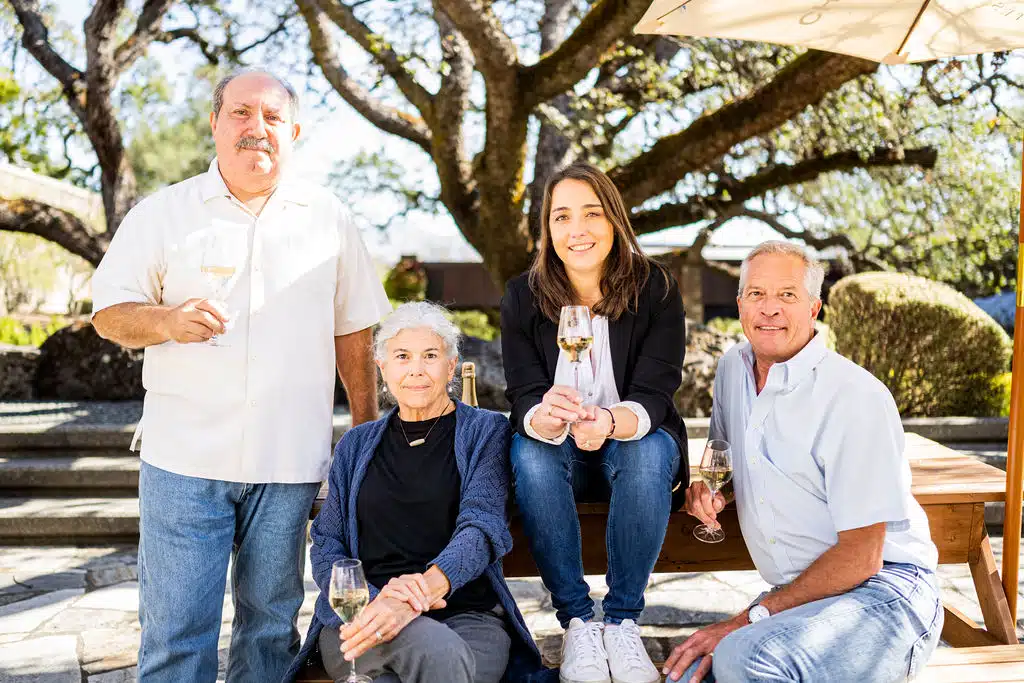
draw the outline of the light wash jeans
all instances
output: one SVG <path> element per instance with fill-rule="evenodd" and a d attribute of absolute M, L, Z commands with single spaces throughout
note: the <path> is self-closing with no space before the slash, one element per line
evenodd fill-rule
<path fill-rule="evenodd" d="M 606 580 L 609 590 L 602 603 L 605 623 L 619 623 L 625 619 L 637 620 L 644 607 L 644 592 L 663 543 L 671 510 L 672 482 L 681 461 L 677 442 L 662 429 L 635 441 L 610 441 L 597 452 L 580 451 L 571 437 L 558 447 L 516 434 L 512 438 L 511 459 L 515 483 L 515 497 L 532 553 L 563 629 L 574 616 L 586 621 L 594 617 L 594 607 L 584 575 L 580 529 L 575 500 L 610 501 L 606 534 L 608 565 Z"/>
<path fill-rule="evenodd" d="M 214 683 L 218 672 L 218 642 L 228 565 L 231 558 L 232 596 L 235 610 L 226 679 L 230 683 L 274 683 L 279 682 L 299 650 L 296 616 L 304 596 L 303 579 L 305 527 L 319 484 L 246 484 L 196 478 L 171 473 L 142 462 L 140 476 L 140 532 L 139 562 L 141 642 L 137 679 L 142 683 Z"/>
<path fill-rule="evenodd" d="M 881 572 L 847 593 L 803 605 L 734 631 L 720 642 L 713 654 L 713 673 L 704 679 L 704 683 L 777 683 L 782 682 L 827 683 L 895 683 L 911 679 L 920 673 L 938 644 L 943 623 L 943 610 L 934 574 L 911 564 L 885 563 Z M 699 660 L 679 680 L 687 682 L 694 673 Z"/>

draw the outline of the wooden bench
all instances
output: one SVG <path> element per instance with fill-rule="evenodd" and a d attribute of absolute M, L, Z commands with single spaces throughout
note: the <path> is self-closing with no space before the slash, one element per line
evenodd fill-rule
<path fill-rule="evenodd" d="M 1024 681 L 1024 645 L 1003 645 L 997 646 L 966 648 L 945 648 L 937 650 L 923 673 L 913 683 L 1003 683 Z"/>
<path fill-rule="evenodd" d="M 979 659 L 1002 657 L 1004 661 L 989 661 L 993 665 L 1017 666 L 1024 657 L 1024 650 L 1017 648 L 988 650 L 984 648 L 1018 644 L 1016 633 L 984 523 L 984 504 L 990 502 L 1004 502 L 1006 481 L 1003 471 L 914 434 L 906 434 L 906 450 L 912 473 L 912 492 L 928 516 L 932 537 L 938 549 L 940 564 L 966 564 L 970 567 L 985 625 L 978 625 L 955 608 L 946 605 L 942 639 L 958 648 L 969 648 Z M 741 535 L 735 507 L 730 505 L 719 517 L 727 538 L 719 544 L 704 544 L 693 538 L 692 529 L 699 522 L 682 511 L 673 512 L 655 572 L 698 572 L 755 569 Z M 583 563 L 587 574 L 603 574 L 606 570 L 605 532 L 607 504 L 582 504 L 578 506 L 583 543 Z M 511 526 L 515 546 L 504 562 L 505 575 L 509 577 L 537 576 L 538 572 L 530 554 L 528 543 L 518 519 L 513 517 Z M 952 677 L 959 668 L 972 666 L 970 658 L 957 664 L 941 664 L 936 670 L 948 668 Z M 690 439 L 690 453 L 700 453 L 705 439 Z M 982 680 L 956 677 L 934 679 L 943 681 Z M 1024 680 L 1023 676 L 985 681 Z"/>

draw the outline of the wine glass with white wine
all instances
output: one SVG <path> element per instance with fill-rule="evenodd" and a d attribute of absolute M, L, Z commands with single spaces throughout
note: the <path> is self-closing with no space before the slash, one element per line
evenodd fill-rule
<path fill-rule="evenodd" d="M 729 443 L 723 440 L 709 440 L 706 445 L 699 468 L 699 476 L 711 492 L 713 501 L 716 494 L 731 480 L 733 472 L 731 450 Z M 725 535 L 721 528 L 712 528 L 705 524 L 701 524 L 694 529 L 694 536 L 699 540 L 706 543 L 718 543 L 725 539 Z"/>
<path fill-rule="evenodd" d="M 200 269 L 208 288 L 208 297 L 229 320 L 224 325 L 229 330 L 233 323 L 234 314 L 228 311 L 226 301 L 236 277 L 237 271 L 228 241 L 211 237 L 207 242 L 204 249 L 202 263 Z M 218 336 L 214 335 L 204 343 L 213 346 L 227 346 Z"/>
<path fill-rule="evenodd" d="M 579 393 L 579 366 L 582 361 L 582 356 L 591 346 L 593 342 L 593 335 L 590 311 L 587 306 L 562 306 L 560 315 L 557 339 L 558 346 L 567 353 L 574 369 L 574 389 Z"/>
<path fill-rule="evenodd" d="M 345 624 L 350 624 L 360 615 L 369 602 L 369 592 L 361 561 L 356 559 L 343 559 L 333 562 L 329 590 L 329 600 L 332 609 Z M 349 677 L 344 679 L 344 683 L 373 683 L 369 677 L 357 674 L 353 659 Z"/>

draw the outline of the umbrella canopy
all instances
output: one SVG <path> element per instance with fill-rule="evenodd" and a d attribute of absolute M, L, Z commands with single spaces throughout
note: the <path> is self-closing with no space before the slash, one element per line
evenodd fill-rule
<path fill-rule="evenodd" d="M 635 29 L 637 33 L 682 35 L 726 38 L 793 45 L 846 54 L 884 63 L 916 62 L 1024 47 L 1024 2 L 999 2 L 974 0 L 655 0 Z"/>

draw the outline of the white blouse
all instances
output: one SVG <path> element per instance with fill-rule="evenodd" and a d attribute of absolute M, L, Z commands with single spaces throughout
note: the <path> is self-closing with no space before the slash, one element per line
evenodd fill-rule
<path fill-rule="evenodd" d="M 637 431 L 631 437 L 621 437 L 616 440 L 625 441 L 640 440 L 650 431 L 650 419 L 644 407 L 635 401 L 621 401 L 616 386 L 610 345 L 609 322 L 606 316 L 596 316 L 591 320 L 594 340 L 591 348 L 578 365 L 580 391 L 584 405 L 593 405 L 605 408 L 623 407 L 629 409 L 638 419 Z M 574 386 L 574 369 L 567 353 L 560 351 L 556 367 L 554 385 Z M 533 416 L 541 404 L 538 403 L 525 414 L 524 421 L 525 432 L 532 438 L 555 445 L 563 444 L 571 427 L 567 424 L 561 434 L 552 439 L 546 439 L 535 432 L 530 424 Z"/>

